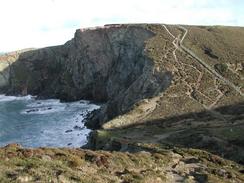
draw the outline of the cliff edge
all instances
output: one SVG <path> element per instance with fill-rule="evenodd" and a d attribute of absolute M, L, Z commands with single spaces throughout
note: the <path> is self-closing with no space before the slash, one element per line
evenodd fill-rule
<path fill-rule="evenodd" d="M 174 180 L 170 180 L 167 176 L 154 177 L 154 181 L 163 182 L 164 177 L 169 182 L 177 182 L 178 178 L 183 181 L 193 179 L 197 182 L 219 181 L 220 182 L 243 181 L 243 167 L 244 149 L 242 133 L 244 129 L 244 67 L 243 63 L 244 37 L 244 28 L 238 27 L 211 26 L 189 26 L 154 24 L 123 24 L 77 30 L 73 39 L 63 45 L 39 49 L 27 50 L 7 54 L 0 56 L 0 91 L 8 94 L 21 95 L 31 94 L 36 95 L 40 98 L 58 98 L 64 101 L 87 99 L 102 103 L 102 107 L 90 115 L 86 122 L 87 126 L 97 130 L 92 133 L 87 147 L 96 150 L 101 149 L 105 150 L 128 151 L 132 153 L 111 154 L 106 152 L 95 152 L 103 156 L 118 158 L 123 155 L 126 160 L 125 165 L 129 165 L 131 161 L 136 161 L 133 152 L 147 151 L 150 152 L 141 159 L 148 158 L 148 162 L 155 162 L 154 153 L 159 152 L 160 156 L 168 157 L 168 153 L 161 153 L 166 149 L 183 157 L 181 165 L 176 163 L 170 165 Z M 117 177 L 113 180 L 125 180 L 124 175 L 128 175 L 133 181 L 137 166 L 133 171 L 126 169 L 113 173 Z M 187 158 L 193 157 L 194 168 L 190 167 L 185 174 L 181 175 L 181 166 L 185 161 L 185 152 Z M 217 169 L 221 167 L 223 160 L 219 156 L 233 161 L 226 161 L 227 165 L 235 167 L 234 173 L 226 169 L 219 173 Z M 84 154 L 93 152 L 82 151 L 80 158 L 93 163 L 102 160 L 96 157 Z M 199 168 L 207 166 L 212 156 L 211 152 L 217 155 L 211 163 L 214 167 L 203 169 Z M 53 150 L 44 150 L 42 156 L 51 152 L 51 158 L 58 159 Z M 13 150 L 16 156 L 22 158 L 21 147 Z M 75 150 L 62 150 L 62 153 L 71 158 L 66 152 L 74 154 Z M 5 157 L 7 148 L 0 150 L 0 156 Z M 165 172 L 170 169 L 168 167 L 161 170 Z M 96 165 L 95 169 L 99 169 L 100 165 Z M 83 167 L 81 162 L 77 167 Z M 110 163 L 117 161 L 113 158 Z M 195 151 L 190 148 L 201 149 Z M 146 180 L 146 176 L 141 179 Z"/>
<path fill-rule="evenodd" d="M 243 64 L 241 58 L 241 49 L 244 45 L 236 37 L 234 33 L 243 34 L 243 28 L 209 27 L 185 27 L 156 24 L 139 24 L 137 25 L 106 25 L 102 27 L 83 29 L 77 30 L 73 39 L 69 41 L 64 45 L 9 54 L 1 56 L 0 66 L 1 70 L 0 87 L 9 94 L 30 94 L 45 98 L 55 97 L 66 101 L 70 100 L 87 99 L 105 103 L 103 107 L 92 116 L 86 124 L 92 128 L 107 128 L 127 126 L 134 123 L 160 119 L 192 112 L 199 112 L 203 110 L 214 110 L 214 108 L 238 103 L 243 101 Z M 217 112 L 212 112 L 213 115 L 220 117 Z M 201 33 L 206 35 L 202 41 Z M 231 43 L 229 36 L 234 39 Z M 233 50 L 225 52 L 221 50 Z M 229 37 L 224 37 L 225 33 Z"/>

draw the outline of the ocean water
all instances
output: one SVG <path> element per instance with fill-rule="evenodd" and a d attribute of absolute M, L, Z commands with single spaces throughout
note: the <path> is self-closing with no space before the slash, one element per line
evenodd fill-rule
<path fill-rule="evenodd" d="M 62 103 L 58 100 L 54 99 L 42 100 L 37 100 L 32 96 L 19 97 L 0 95 L 0 146 L 4 146 L 10 143 L 18 143 L 25 147 L 80 147 L 87 143 L 87 137 L 90 132 L 91 131 L 84 126 L 84 119 L 87 114 L 92 111 L 99 108 L 99 106 L 83 100 L 69 103 Z"/>

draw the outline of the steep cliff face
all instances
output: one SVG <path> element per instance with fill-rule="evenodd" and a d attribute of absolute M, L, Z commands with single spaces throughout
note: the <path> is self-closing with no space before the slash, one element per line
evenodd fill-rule
<path fill-rule="evenodd" d="M 154 62 L 146 56 L 145 50 L 145 41 L 154 36 L 154 34 L 150 31 L 141 26 L 120 26 L 91 30 L 79 30 L 76 32 L 74 40 L 69 43 L 70 57 L 67 65 L 67 69 L 72 76 L 76 88 L 78 88 L 81 94 L 81 98 L 85 98 L 102 101 L 107 101 L 107 104 L 103 106 L 101 112 L 96 117 L 97 122 L 93 122 L 89 124 L 96 124 L 104 122 L 114 117 L 127 111 L 134 104 L 142 99 L 154 96 L 167 87 L 171 81 L 171 73 L 163 71 L 155 73 Z"/>
<path fill-rule="evenodd" d="M 169 86 L 171 81 L 171 73 L 164 71 L 156 71 L 154 61 L 147 56 L 145 50 L 146 41 L 153 37 L 154 33 L 141 25 L 114 25 L 93 29 L 83 29 L 77 30 L 73 39 L 61 46 L 52 47 L 28 51 L 20 54 L 14 61 L 9 64 L 4 59 L 1 63 L 3 80 L 1 78 L 1 84 L 2 88 L 8 88 L 8 94 L 30 94 L 37 95 L 41 97 L 54 97 L 66 100 L 91 99 L 96 101 L 107 102 L 102 108 L 101 112 L 93 120 L 91 127 L 97 126 L 117 115 L 122 114 L 129 110 L 135 103 L 143 99 L 155 96 Z"/>
<path fill-rule="evenodd" d="M 24 52 L 30 50 L 28 49 L 24 49 L 26 50 L 22 50 L 10 53 L 2 54 L 0 54 L 0 89 L 2 90 L 6 90 L 10 85 L 9 81 L 10 75 L 10 71 L 11 67 L 10 66 L 17 60 L 18 60 L 20 54 Z"/>
<path fill-rule="evenodd" d="M 1 56 L 0 69 L 1 67 L 0 84 L 1 90 L 13 94 L 32 94 L 41 97 L 53 97 L 68 100 L 89 99 L 105 103 L 100 110 L 90 116 L 87 125 L 93 128 L 102 127 L 108 129 L 161 120 L 174 116 L 178 116 L 188 113 L 200 112 L 205 110 L 210 111 L 211 115 L 221 120 L 228 118 L 221 113 L 215 110 L 215 108 L 239 103 L 243 101 L 243 72 L 242 53 L 243 45 L 239 35 L 244 34 L 243 29 L 239 28 L 234 29 L 217 27 L 186 27 L 155 24 L 151 25 L 145 24 L 141 25 L 111 25 L 95 28 L 77 30 L 73 39 L 69 41 L 64 45 L 28 51 L 16 54 Z M 234 50 L 235 54 L 228 55 L 228 52 L 216 52 L 223 45 L 230 50 Z M 199 34 L 209 35 L 202 40 Z M 196 45 L 196 39 L 201 43 Z"/>
<path fill-rule="evenodd" d="M 10 72 L 8 66 L 9 68 L 9 66 L 8 62 L 4 61 L 5 62 L 1 62 L 0 67 L 1 74 L 0 75 L 0 87 L 3 87 L 7 85 L 8 84 L 9 72 Z"/>
<path fill-rule="evenodd" d="M 145 54 L 144 50 L 145 46 L 145 41 L 152 37 L 153 33 L 143 27 L 131 26 L 122 26 L 120 27 L 114 27 L 91 30 L 77 30 L 74 40 L 69 43 L 68 48 L 70 57 L 67 65 L 67 69 L 72 74 L 72 78 L 76 87 L 83 93 L 83 97 L 97 100 L 106 101 L 117 98 L 119 96 L 124 95 L 125 91 L 136 84 L 146 88 L 139 91 L 139 86 L 137 89 L 138 91 L 136 96 L 138 99 L 155 94 L 153 92 L 143 93 L 142 91 L 147 92 L 144 90 L 152 88 L 156 92 L 159 88 L 160 79 L 158 75 L 150 76 L 154 69 L 154 64 Z M 155 79 L 158 85 L 157 87 L 147 86 L 152 79 Z M 149 78 L 144 83 L 144 85 L 140 84 L 140 80 L 143 76 Z"/>
<path fill-rule="evenodd" d="M 235 162 L 225 162 L 220 158 L 200 150 L 194 150 L 190 148 L 203 149 L 243 165 L 244 153 L 243 137 L 244 123 L 244 84 L 244 67 L 243 63 L 244 37 L 244 28 L 221 27 L 185 26 L 154 24 L 145 24 L 141 25 L 112 25 L 96 28 L 77 30 L 74 38 L 63 45 L 54 47 L 12 53 L 0 56 L 0 91 L 11 94 L 32 94 L 41 97 L 53 97 L 67 100 L 90 99 L 104 103 L 99 111 L 94 112 L 87 121 L 87 126 L 100 129 L 92 132 L 87 147 L 95 149 L 126 151 L 149 151 L 152 155 L 156 152 L 163 154 L 150 160 L 144 156 L 137 160 L 138 154 L 98 152 L 98 157 L 91 156 L 92 151 L 73 156 L 76 150 L 68 150 L 67 154 L 59 148 L 53 152 L 47 149 L 41 149 L 50 164 L 47 169 L 51 176 L 56 175 L 60 170 L 53 169 L 56 161 L 64 160 L 64 165 L 77 165 L 81 178 L 77 182 L 84 180 L 84 173 L 90 180 L 98 168 L 102 175 L 97 173 L 98 179 L 103 181 L 107 179 L 131 182 L 138 176 L 135 172 L 148 178 L 147 170 L 160 182 L 167 182 L 158 178 L 159 172 L 166 175 L 172 177 L 168 182 L 175 182 L 182 180 L 200 182 L 230 182 L 234 180 L 238 182 L 243 182 L 243 166 L 239 165 L 233 170 Z M 13 150 L 7 148 L 0 150 L 0 159 L 6 160 L 2 167 L 2 180 L 18 179 L 17 175 L 24 172 L 16 172 L 16 158 L 20 158 L 29 174 L 34 175 L 26 161 L 31 162 L 23 157 L 21 147 Z M 179 153 L 177 160 L 170 158 L 155 166 L 156 174 L 152 173 L 152 167 L 146 168 L 144 164 L 138 163 L 147 160 L 145 165 L 150 165 L 160 160 L 160 156 L 167 157 L 165 149 L 171 154 Z M 43 163 L 42 159 L 37 160 L 39 150 L 33 152 L 33 160 L 37 163 Z M 10 164 L 14 168 L 14 172 L 4 172 Z M 164 169 L 161 165 L 166 165 L 169 160 L 174 163 Z M 107 163 L 102 157 L 114 157 Z M 137 167 L 132 171 L 126 167 L 134 166 L 133 161 Z M 116 168 L 121 159 L 121 171 Z M 91 175 L 86 170 L 86 165 L 90 171 Z M 100 163 L 105 164 L 103 170 Z M 123 179 L 132 175 L 131 179 Z M 14 156 L 13 162 L 9 159 Z M 125 157 L 126 161 L 120 158 Z"/>

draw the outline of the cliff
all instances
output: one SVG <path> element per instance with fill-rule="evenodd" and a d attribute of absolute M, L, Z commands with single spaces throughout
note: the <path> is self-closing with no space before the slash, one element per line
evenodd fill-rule
<path fill-rule="evenodd" d="M 81 30 L 76 31 L 74 39 L 68 41 L 65 45 L 35 50 L 25 52 L 15 57 L 15 60 L 10 63 L 2 57 L 1 65 L 3 72 L 2 86 L 8 86 L 7 93 L 12 94 L 30 94 L 37 95 L 41 97 L 55 97 L 64 100 L 90 99 L 97 101 L 108 102 L 101 110 L 107 110 L 101 120 L 104 122 L 113 117 L 126 111 L 134 104 L 142 99 L 154 96 L 161 92 L 170 85 L 172 74 L 166 70 L 156 71 L 152 59 L 148 58 L 144 50 L 146 41 L 155 35 L 154 33 L 143 26 L 125 25 L 119 26 L 108 26 L 104 28 Z"/>
<path fill-rule="evenodd" d="M 9 94 L 32 94 L 41 97 L 55 97 L 66 101 L 70 100 L 87 99 L 106 103 L 101 110 L 88 121 L 87 125 L 93 128 L 101 127 L 105 122 L 110 122 L 103 128 L 109 128 L 115 124 L 124 125 L 131 123 L 157 119 L 192 112 L 198 112 L 202 110 L 209 110 L 221 106 L 237 103 L 243 100 L 243 67 L 241 56 L 243 44 L 236 38 L 235 33 L 243 34 L 243 28 L 233 28 L 211 27 L 191 27 L 187 29 L 175 26 L 153 25 L 108 25 L 104 27 L 77 30 L 73 39 L 60 46 L 13 53 L 1 57 L 1 70 L 0 87 Z M 200 33 L 206 34 L 203 40 L 196 41 L 201 38 Z M 184 46 L 184 42 L 188 48 L 193 48 L 194 54 Z M 220 50 L 232 50 L 233 53 L 225 52 Z M 227 40 L 232 36 L 235 42 Z M 204 60 L 199 60 L 198 56 Z"/>
<path fill-rule="evenodd" d="M 244 28 L 215 26 L 211 27 L 201 26 L 183 26 L 156 24 L 144 24 L 124 25 L 107 25 L 103 27 L 80 29 L 76 31 L 74 38 L 63 45 L 53 47 L 17 52 L 0 56 L 0 91 L 10 94 L 28 94 L 37 95 L 41 98 L 59 98 L 65 101 L 87 99 L 103 103 L 101 109 L 92 113 L 86 121 L 86 125 L 97 130 L 92 133 L 87 147 L 95 149 L 126 151 L 134 152 L 138 150 L 138 146 L 154 146 L 173 151 L 174 147 L 187 148 L 195 148 L 205 150 L 236 162 L 243 165 L 244 152 L 242 131 L 244 127 L 244 109 L 243 105 L 244 99 L 244 67 L 243 63 L 244 37 Z"/>

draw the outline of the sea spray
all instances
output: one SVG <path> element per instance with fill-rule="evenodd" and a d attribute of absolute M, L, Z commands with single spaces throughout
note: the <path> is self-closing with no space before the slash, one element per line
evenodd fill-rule
<path fill-rule="evenodd" d="M 36 100 L 36 98 L 30 95 L 22 97 L 0 95 L 0 146 L 3 146 L 9 143 L 18 143 L 26 147 L 79 147 L 87 143 L 87 137 L 90 132 L 91 131 L 84 126 L 84 119 L 88 113 L 100 107 L 85 100 L 67 103 L 61 103 L 58 99 Z"/>

